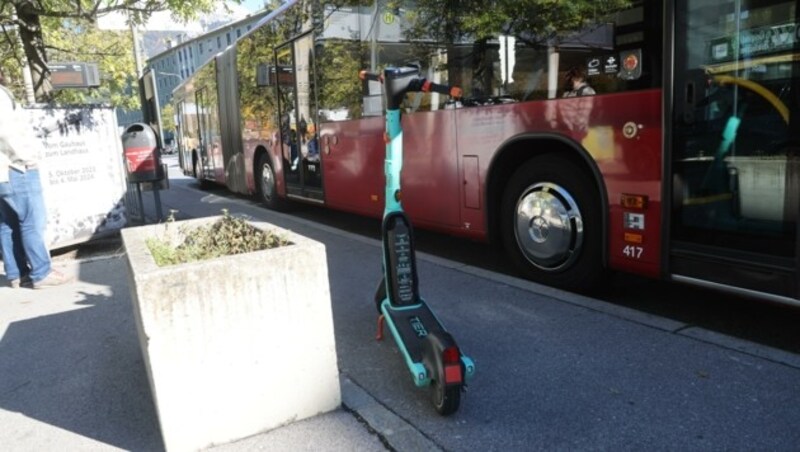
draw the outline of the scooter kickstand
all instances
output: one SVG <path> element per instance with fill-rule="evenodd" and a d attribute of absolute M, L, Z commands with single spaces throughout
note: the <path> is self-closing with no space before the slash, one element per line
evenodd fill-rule
<path fill-rule="evenodd" d="M 382 341 L 383 339 L 384 317 L 382 313 L 378 318 L 377 331 L 376 340 L 378 341 Z"/>

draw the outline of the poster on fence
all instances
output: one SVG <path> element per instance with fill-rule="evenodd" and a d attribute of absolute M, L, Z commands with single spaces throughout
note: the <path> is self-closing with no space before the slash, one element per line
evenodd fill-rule
<path fill-rule="evenodd" d="M 40 165 L 40 170 L 45 202 L 48 213 L 47 237 L 50 249 L 55 249 L 87 241 L 93 238 L 108 235 L 124 227 L 127 221 L 124 202 L 126 185 L 122 156 L 122 147 L 114 109 L 100 106 L 83 106 L 68 108 L 35 107 L 28 110 L 33 126 L 44 145 L 44 155 Z"/>

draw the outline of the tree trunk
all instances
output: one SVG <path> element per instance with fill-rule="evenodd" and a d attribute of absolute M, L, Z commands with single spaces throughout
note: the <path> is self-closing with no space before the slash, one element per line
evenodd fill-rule
<path fill-rule="evenodd" d="M 36 99 L 41 102 L 49 100 L 52 87 L 49 82 L 49 71 L 47 67 L 47 61 L 39 15 L 35 11 L 33 4 L 29 1 L 22 1 L 14 5 L 19 23 L 18 29 L 20 34 L 24 52 L 31 70 L 34 91 Z"/>

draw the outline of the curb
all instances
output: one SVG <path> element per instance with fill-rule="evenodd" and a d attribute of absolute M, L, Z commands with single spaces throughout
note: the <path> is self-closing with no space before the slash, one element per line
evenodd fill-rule
<path fill-rule="evenodd" d="M 400 452 L 433 451 L 442 451 L 443 449 L 429 438 L 424 435 L 412 425 L 385 407 L 362 388 L 343 374 L 339 374 L 341 378 L 342 400 L 343 408 L 352 413 L 371 430 L 377 435 L 388 449 Z"/>

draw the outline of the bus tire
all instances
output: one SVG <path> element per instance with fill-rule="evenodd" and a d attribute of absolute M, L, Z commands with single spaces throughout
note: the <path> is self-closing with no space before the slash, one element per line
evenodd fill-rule
<path fill-rule="evenodd" d="M 513 174 L 504 192 L 501 208 L 501 223 L 504 248 L 514 264 L 526 278 L 548 285 L 574 291 L 587 292 L 597 288 L 602 280 L 604 269 L 602 257 L 603 234 L 601 201 L 592 177 L 567 158 L 558 156 L 546 155 L 528 160 Z"/>
<path fill-rule="evenodd" d="M 280 198 L 277 192 L 276 175 L 270 158 L 267 153 L 263 153 L 258 156 L 256 171 L 256 181 L 257 187 L 256 191 L 259 199 L 266 207 L 272 210 L 282 211 L 286 209 L 286 202 Z"/>

